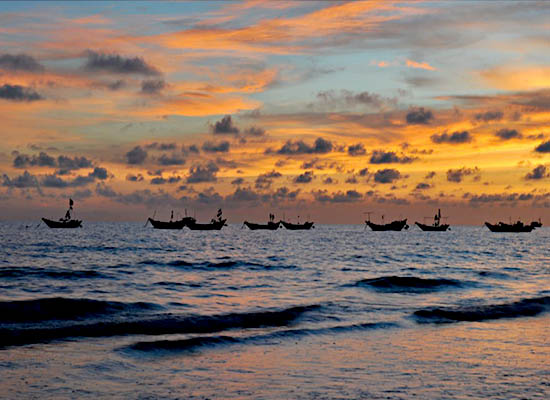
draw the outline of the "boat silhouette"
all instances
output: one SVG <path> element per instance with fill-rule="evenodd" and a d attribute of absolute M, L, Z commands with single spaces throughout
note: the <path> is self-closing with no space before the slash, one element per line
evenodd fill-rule
<path fill-rule="evenodd" d="M 45 218 L 42 218 L 42 221 L 50 228 L 75 228 L 82 227 L 82 220 L 72 219 L 71 212 L 73 208 L 74 203 L 72 199 L 69 199 L 69 208 L 66 213 L 64 217 L 59 219 L 58 221 Z"/>
<path fill-rule="evenodd" d="M 422 230 L 425 231 L 445 231 L 450 228 L 448 224 L 441 224 L 441 213 L 440 209 L 438 209 L 438 213 L 434 216 L 434 221 L 432 225 L 428 225 L 417 222 L 414 223 Z"/>
<path fill-rule="evenodd" d="M 285 228 L 288 230 L 308 230 L 314 227 L 314 222 L 305 222 L 301 224 L 299 223 L 292 223 L 280 220 L 280 224 Z"/>
<path fill-rule="evenodd" d="M 269 220 L 267 224 L 263 224 L 253 223 L 246 221 L 243 222 L 243 225 L 247 226 L 250 230 L 277 230 L 280 226 L 280 222 L 274 222 L 275 215 L 270 213 L 269 216 Z"/>
<path fill-rule="evenodd" d="M 408 229 L 409 227 L 407 224 L 407 219 L 400 220 L 396 220 L 386 224 L 378 224 L 371 222 L 370 217 L 371 212 L 364 212 L 368 215 L 368 219 L 364 222 L 366 223 L 365 230 L 366 226 L 370 227 L 372 231 L 400 231 L 403 229 Z M 382 222 L 384 219 L 384 215 L 382 215 Z"/>
<path fill-rule="evenodd" d="M 188 223 L 190 223 L 196 219 L 189 217 L 185 217 L 179 220 L 173 220 L 173 216 L 174 214 L 172 210 L 170 221 L 164 221 L 156 220 L 151 217 L 149 217 L 146 224 L 150 222 L 154 229 L 164 229 L 181 230 Z"/>
<path fill-rule="evenodd" d="M 486 221 L 485 224 L 491 232 L 530 232 L 537 227 L 541 227 L 543 224 L 539 221 L 534 221 L 527 225 L 520 221 L 515 222 L 517 223 L 512 224 L 508 224 L 503 222 L 499 222 L 498 224 L 492 224 Z"/>
<path fill-rule="evenodd" d="M 227 226 L 226 222 L 227 220 L 222 218 L 222 211 L 220 208 L 217 213 L 216 219 L 212 219 L 209 223 L 197 223 L 195 218 L 189 217 L 189 220 L 184 225 L 191 230 L 221 230 L 225 226 Z"/>
<path fill-rule="evenodd" d="M 408 229 L 407 220 L 408 219 L 403 219 L 405 220 L 396 220 L 391 222 L 387 224 L 377 224 L 370 221 L 365 221 L 367 226 L 368 226 L 374 231 L 400 231 L 403 229 Z"/>

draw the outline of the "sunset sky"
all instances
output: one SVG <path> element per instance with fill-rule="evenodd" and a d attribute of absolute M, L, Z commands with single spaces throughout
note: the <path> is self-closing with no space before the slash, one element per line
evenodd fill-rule
<path fill-rule="evenodd" d="M 326 223 L 363 223 L 366 211 L 374 211 L 372 219 L 408 217 L 412 223 L 441 209 L 451 224 L 480 224 L 485 221 L 540 218 L 550 224 L 550 2 L 508 1 L 411 1 L 315 2 L 311 1 L 181 2 L 78 2 L 0 2 L 0 109 L 1 121 L 0 164 L 0 220 L 63 216 L 69 197 L 74 198 L 76 215 L 87 220 L 143 221 L 155 211 L 158 218 L 168 218 L 171 209 L 182 215 L 185 209 L 208 221 L 221 206 L 230 222 L 267 221 L 268 212 Z"/>

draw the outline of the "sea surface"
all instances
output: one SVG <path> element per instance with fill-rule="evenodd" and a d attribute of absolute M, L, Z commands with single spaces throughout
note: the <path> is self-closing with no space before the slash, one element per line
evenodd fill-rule
<path fill-rule="evenodd" d="M 139 223 L 84 223 L 83 229 L 51 230 L 40 224 L 0 223 L 0 398 L 79 399 L 117 398 L 124 399 L 542 399 L 550 399 L 550 228 L 519 234 L 493 234 L 483 227 L 454 227 L 448 232 L 422 232 L 415 227 L 403 232 L 373 232 L 358 225 L 318 225 L 312 231 L 252 231 L 233 224 L 219 232 L 161 231 Z"/>

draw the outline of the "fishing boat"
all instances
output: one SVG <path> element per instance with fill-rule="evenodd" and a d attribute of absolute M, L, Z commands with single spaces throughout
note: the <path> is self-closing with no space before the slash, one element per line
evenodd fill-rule
<path fill-rule="evenodd" d="M 246 221 L 243 222 L 243 225 L 247 226 L 250 230 L 277 230 L 280 226 L 280 222 L 274 222 L 275 215 L 270 213 L 269 216 L 269 221 L 265 224 L 261 224 L 253 223 Z"/>
<path fill-rule="evenodd" d="M 369 220 L 365 221 L 366 225 L 372 229 L 370 230 L 377 231 L 400 231 L 404 229 L 408 229 L 409 226 L 407 224 L 407 219 L 402 219 L 404 220 L 399 220 L 393 221 L 387 224 L 378 224 L 374 223 Z"/>
<path fill-rule="evenodd" d="M 492 224 L 486 221 L 485 224 L 491 232 L 530 232 L 537 227 L 543 226 L 539 221 L 534 221 L 527 225 L 520 221 L 513 224 L 509 224 L 501 222 L 497 224 Z"/>
<path fill-rule="evenodd" d="M 289 230 L 310 230 L 308 229 L 314 228 L 314 222 L 306 222 L 301 224 L 299 223 L 292 223 L 280 220 L 280 224 L 285 228 Z"/>
<path fill-rule="evenodd" d="M 191 223 L 196 220 L 191 217 L 185 217 L 179 220 L 173 220 L 174 214 L 172 210 L 170 221 L 164 221 L 156 220 L 150 217 L 148 219 L 146 225 L 150 222 L 154 229 L 164 229 L 181 230 L 187 223 Z"/>
<path fill-rule="evenodd" d="M 438 213 L 434 216 L 434 221 L 432 225 L 428 225 L 417 222 L 414 223 L 422 230 L 425 231 L 448 231 L 446 230 L 450 228 L 448 224 L 441 224 L 441 213 L 440 209 L 438 209 Z"/>
<path fill-rule="evenodd" d="M 249 228 L 251 230 L 277 230 L 280 226 L 280 222 L 274 222 L 270 221 L 266 224 L 260 224 L 248 222 L 249 221 L 244 221 L 243 224 Z"/>
<path fill-rule="evenodd" d="M 73 208 L 74 203 L 72 199 L 69 199 L 69 208 L 66 213 L 64 218 L 60 218 L 59 220 L 51 220 L 46 218 L 42 218 L 42 221 L 50 228 L 75 228 L 82 227 L 82 220 L 72 219 L 71 212 Z"/>
<path fill-rule="evenodd" d="M 197 223 L 195 219 L 196 218 L 192 218 L 184 225 L 191 230 L 221 230 L 225 226 L 227 226 L 226 223 L 227 220 L 222 218 L 222 211 L 220 208 L 217 213 L 217 219 L 213 219 L 208 223 Z"/>

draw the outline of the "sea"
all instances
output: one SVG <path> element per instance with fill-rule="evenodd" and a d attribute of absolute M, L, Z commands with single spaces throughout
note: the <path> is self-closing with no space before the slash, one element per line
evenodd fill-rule
<path fill-rule="evenodd" d="M 56 230 L 34 223 L 1 222 L 0 235 L 0 398 L 5 399 L 510 399 L 550 399 L 550 229 L 542 228 L 529 233 L 492 233 L 482 226 L 453 226 L 449 232 L 422 232 L 416 226 L 401 232 L 373 232 L 360 225 L 318 225 L 310 231 L 251 231 L 235 223 L 220 231 L 156 230 L 139 223 L 84 223 L 81 229 Z"/>

